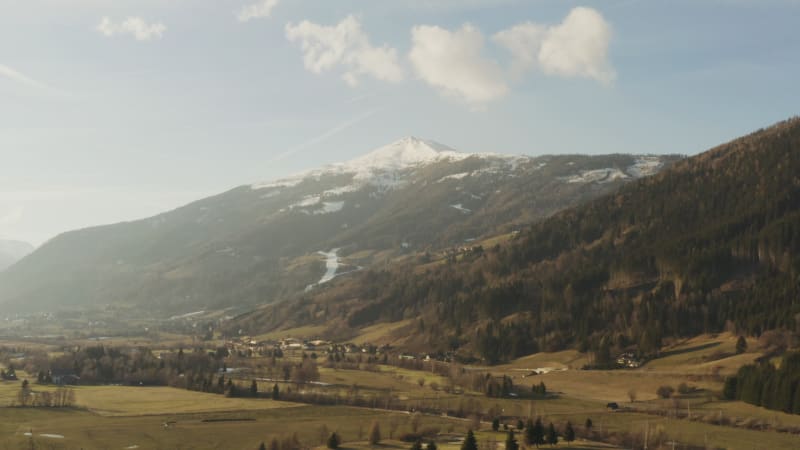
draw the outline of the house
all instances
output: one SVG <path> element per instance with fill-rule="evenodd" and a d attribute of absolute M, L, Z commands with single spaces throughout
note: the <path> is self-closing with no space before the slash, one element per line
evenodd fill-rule
<path fill-rule="evenodd" d="M 633 353 L 628 352 L 620 355 L 619 356 L 616 361 L 619 366 L 630 368 L 636 368 L 640 367 L 642 363 L 640 359 Z"/>
<path fill-rule="evenodd" d="M 56 369 L 50 372 L 50 378 L 53 384 L 58 385 L 77 385 L 81 379 L 73 371 Z"/>

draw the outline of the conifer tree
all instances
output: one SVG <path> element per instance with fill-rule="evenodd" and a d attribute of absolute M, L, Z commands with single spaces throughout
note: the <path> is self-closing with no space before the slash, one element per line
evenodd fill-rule
<path fill-rule="evenodd" d="M 556 445 L 558 442 L 558 436 L 554 426 L 552 422 L 549 425 L 547 433 L 547 443 L 551 445 Z"/>
<path fill-rule="evenodd" d="M 575 439 L 575 432 L 572 426 L 571 422 L 568 421 L 565 428 L 564 435 L 564 440 L 568 442 L 573 442 Z"/>
<path fill-rule="evenodd" d="M 461 450 L 478 450 L 478 447 L 476 439 L 472 430 L 469 429 L 466 437 L 461 447 Z"/>
<path fill-rule="evenodd" d="M 337 450 L 339 447 L 341 443 L 340 439 L 337 433 L 333 432 L 328 439 L 327 444 L 327 448 L 331 449 L 332 450 Z"/>
<path fill-rule="evenodd" d="M 505 444 L 505 449 L 508 450 L 518 450 L 519 446 L 517 441 L 513 430 L 509 430 L 507 436 Z"/>
<path fill-rule="evenodd" d="M 251 384 L 250 391 L 251 396 L 255 397 L 258 393 L 258 388 L 257 381 L 254 379 Z"/>
<path fill-rule="evenodd" d="M 374 421 L 371 426 L 369 434 L 369 443 L 372 445 L 376 445 L 380 443 L 381 439 L 380 425 L 378 421 Z"/>
<path fill-rule="evenodd" d="M 537 447 L 545 443 L 545 433 L 543 425 L 540 418 L 537 418 L 533 428 L 533 442 Z"/>

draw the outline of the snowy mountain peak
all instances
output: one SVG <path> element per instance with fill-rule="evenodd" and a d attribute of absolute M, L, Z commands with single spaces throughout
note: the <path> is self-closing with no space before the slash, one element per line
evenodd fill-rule
<path fill-rule="evenodd" d="M 442 144 L 432 141 L 409 136 L 377 149 L 367 154 L 352 160 L 344 164 L 345 167 L 357 170 L 370 169 L 393 170 L 402 169 L 417 165 L 426 164 L 443 160 L 461 160 L 472 155 L 468 153 L 462 153 Z"/>
<path fill-rule="evenodd" d="M 385 184 L 385 174 L 399 172 L 416 167 L 442 161 L 459 161 L 474 156 L 491 156 L 487 154 L 477 154 L 460 152 L 452 148 L 434 141 L 409 136 L 379 148 L 359 157 L 343 163 L 332 164 L 319 169 L 303 172 L 293 176 L 275 181 L 252 184 L 251 189 L 259 189 L 294 186 L 298 184 L 308 177 L 318 177 L 327 174 L 353 174 L 353 179 L 359 183 L 370 182 L 377 184 Z"/>

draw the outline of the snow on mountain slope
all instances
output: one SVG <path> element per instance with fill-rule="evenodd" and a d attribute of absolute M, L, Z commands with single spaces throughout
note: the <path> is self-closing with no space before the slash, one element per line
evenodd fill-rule
<path fill-rule="evenodd" d="M 254 190 L 283 187 L 292 187 L 296 186 L 306 179 L 318 178 L 325 175 L 335 175 L 352 174 L 353 184 L 337 188 L 336 192 L 348 192 L 356 190 L 360 187 L 369 184 L 390 188 L 402 183 L 402 179 L 393 175 L 418 167 L 442 161 L 459 161 L 474 156 L 501 156 L 490 154 L 460 152 L 442 144 L 429 140 L 412 137 L 407 137 L 346 162 L 333 164 L 317 169 L 304 172 L 279 180 L 254 184 L 250 187 Z"/>
<path fill-rule="evenodd" d="M 658 156 L 641 156 L 636 159 L 635 164 L 627 168 L 626 172 L 636 178 L 653 175 L 659 171 L 664 164 Z"/>

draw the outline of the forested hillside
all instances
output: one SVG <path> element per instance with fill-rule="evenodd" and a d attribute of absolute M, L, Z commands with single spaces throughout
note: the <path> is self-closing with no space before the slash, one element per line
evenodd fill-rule
<path fill-rule="evenodd" d="M 240 318 L 234 325 L 251 332 L 314 323 L 327 325 L 329 334 L 343 335 L 370 324 L 406 320 L 408 324 L 398 332 L 406 345 L 444 350 L 455 349 L 495 362 L 542 350 L 555 350 L 570 347 L 594 350 L 597 364 L 603 366 L 614 351 L 632 347 L 645 355 L 657 352 L 663 339 L 731 329 L 754 336 L 772 328 L 797 332 L 800 310 L 800 119 L 794 118 L 680 162 L 657 175 L 628 184 L 618 192 L 567 211 L 532 226 L 506 245 L 478 248 L 438 264 L 410 264 L 381 271 L 371 271 L 297 302 L 281 304 Z"/>

